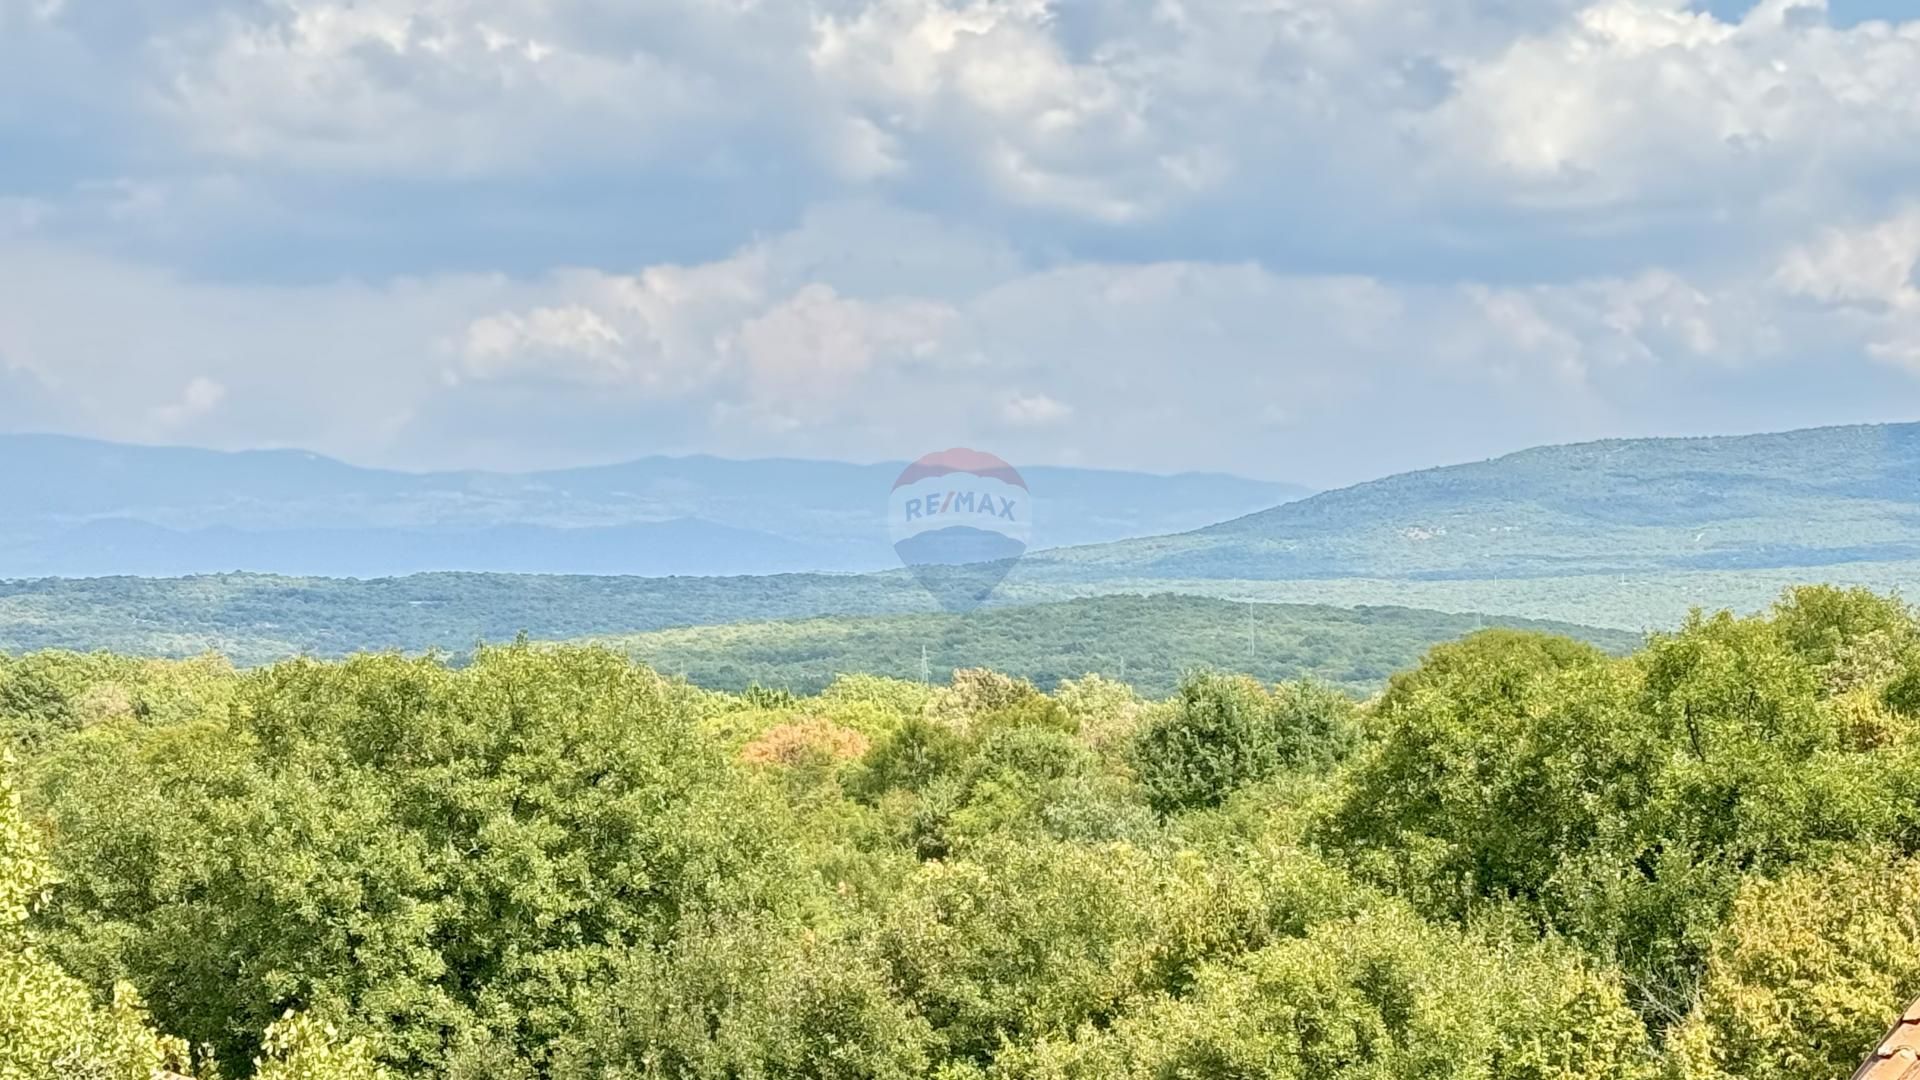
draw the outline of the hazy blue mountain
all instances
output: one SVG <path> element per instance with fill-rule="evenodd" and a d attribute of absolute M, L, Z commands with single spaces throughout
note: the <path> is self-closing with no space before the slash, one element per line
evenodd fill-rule
<path fill-rule="evenodd" d="M 1817 567 L 1920 559 L 1920 424 L 1828 428 L 1744 437 L 1620 440 L 1538 448 L 1483 462 L 1409 473 L 1326 493 L 1183 534 L 1107 544 L 1031 558 L 1020 568 L 1027 580 L 1111 578 L 1281 580 L 1350 578 L 1502 579 L 1605 574 Z"/>
<path fill-rule="evenodd" d="M 302 451 L 219 452 L 186 448 L 133 446 L 57 436 L 0 436 L 0 577 L 162 575 L 248 571 L 330 576 L 391 576 L 430 570 L 653 575 L 759 574 L 882 569 L 896 564 L 883 519 L 887 494 L 903 465 L 655 456 L 615 465 L 517 474 L 481 472 L 410 473 L 363 468 Z M 1038 466 L 1023 471 L 1037 501 L 1036 545 L 1063 546 L 1190 529 L 1303 495 L 1298 487 L 1215 474 L 1160 475 Z"/>

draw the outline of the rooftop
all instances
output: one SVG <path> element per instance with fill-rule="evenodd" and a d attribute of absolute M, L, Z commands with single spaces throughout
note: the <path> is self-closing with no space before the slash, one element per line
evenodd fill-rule
<path fill-rule="evenodd" d="M 1914 1001 L 1872 1055 L 1853 1075 L 1853 1080 L 1920 1080 L 1920 1001 Z"/>

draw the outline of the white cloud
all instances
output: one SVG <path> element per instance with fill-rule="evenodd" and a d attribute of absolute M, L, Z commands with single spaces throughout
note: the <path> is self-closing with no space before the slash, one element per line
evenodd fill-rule
<path fill-rule="evenodd" d="M 153 421 L 162 429 L 171 430 L 185 427 L 200 420 L 216 409 L 226 397 L 226 387 L 204 376 L 194 376 L 183 389 L 177 401 L 152 409 Z"/>
<path fill-rule="evenodd" d="M 533 465 L 667 449 L 881 458 L 984 439 L 1022 461 L 1075 460 L 1133 466 L 1234 468 L 1253 457 L 1314 483 L 1348 479 L 1447 456 L 1474 456 L 1532 442 L 1687 426 L 1758 385 L 1795 388 L 1781 399 L 1800 409 L 1855 384 L 1851 408 L 1887 399 L 1869 373 L 1920 354 L 1920 305 L 1903 273 L 1920 255 L 1911 215 L 1790 250 L 1754 270 L 1698 278 L 1660 270 L 1556 284 L 1400 283 L 1362 276 L 1280 274 L 1248 263 L 1020 263 L 929 219 L 843 208 L 710 263 L 654 266 L 623 274 L 574 269 L 523 280 L 464 276 L 271 288 L 190 282 L 47 250 L 0 253 L 0 355 L 28 359 L 81 431 L 120 437 L 167 437 L 182 431 L 230 444 L 297 443 L 356 458 L 415 464 Z M 882 273 L 893 250 L 964 253 L 944 282 L 931 264 L 893 279 Z"/>
<path fill-rule="evenodd" d="M 1817 239 L 1791 250 L 1783 259 L 1775 277 L 1781 287 L 1796 295 L 1833 305 L 1898 310 L 1920 310 L 1920 288 L 1916 288 L 1915 273 L 1920 261 L 1920 211 L 1909 211 L 1888 220 L 1861 227 L 1828 229 Z"/>
<path fill-rule="evenodd" d="M 515 371 L 593 382 L 618 380 L 629 372 L 630 364 L 624 354 L 627 344 L 622 335 L 600 316 L 582 306 L 536 308 L 525 314 L 505 313 L 482 317 L 468 325 L 462 355 L 464 373 L 477 378 L 497 378 Z"/>
<path fill-rule="evenodd" d="M 1864 24 L 1842 31 L 1825 23 L 1823 2 L 1769 2 L 1738 24 L 1723 23 L 1676 0 L 1600 0 L 1558 28 L 1517 40 L 1500 55 L 1463 70 L 1458 91 L 1423 124 L 1433 162 L 1463 184 L 1476 179 L 1523 203 L 1541 206 L 1685 206 L 1696 212 L 1766 216 L 1786 212 L 1803 221 L 1890 174 L 1920 163 L 1920 24 Z"/>
<path fill-rule="evenodd" d="M 1073 408 L 1044 394 L 1025 395 L 1016 394 L 1002 403 L 1001 416 L 1007 423 L 1019 427 L 1042 427 L 1063 422 L 1073 414 Z"/>
<path fill-rule="evenodd" d="M 724 138 L 756 123 L 755 110 L 778 95 L 762 53 L 806 25 L 798 9 L 783 15 L 781 5 L 739 5 L 677 0 L 627 8 L 583 0 L 530 4 L 502 0 L 279 0 L 269 5 L 209 3 L 205 18 L 169 29 L 149 44 L 160 76 L 150 90 L 155 105 L 206 154 L 278 168 L 309 167 L 384 175 L 483 176 L 650 163 L 698 146 L 682 141 L 702 134 Z M 789 50 L 776 63 L 794 69 L 800 59 Z"/>
<path fill-rule="evenodd" d="M 1858 227 L 1834 229 L 1786 254 L 1775 275 L 1774 284 L 1789 296 L 1817 306 L 1818 313 L 1830 323 L 1847 326 L 1872 357 L 1920 376 L 1920 284 L 1915 283 L 1920 267 L 1920 209 L 1912 209 L 1884 221 Z"/>
<path fill-rule="evenodd" d="M 991 432 L 1019 455 L 1174 467 L 1351 455 L 1297 471 L 1310 481 L 1581 434 L 1849 419 L 1883 407 L 1920 359 L 1920 216 L 1898 203 L 1920 161 L 1920 20 L 1835 28 L 1818 3 L 1771 0 L 1736 24 L 1677 0 L 1053 0 L 541 0 L 168 0 L 106 19 L 86 5 L 0 0 L 0 140 L 37 148 L 0 207 L 0 354 L 61 425 L 116 437 L 295 443 L 401 463 L 526 463 L 666 448 L 890 457 Z M 619 229 L 629 208 L 667 226 Z"/>
<path fill-rule="evenodd" d="M 902 365 L 936 355 L 958 314 L 938 301 L 911 299 L 868 301 L 840 297 L 830 285 L 811 283 L 763 314 L 751 318 L 721 341 L 721 349 L 741 361 L 747 392 L 760 408 L 782 416 L 784 424 L 823 419 L 849 398 L 858 398 L 875 379 L 898 374 L 878 369 L 883 365 Z"/>

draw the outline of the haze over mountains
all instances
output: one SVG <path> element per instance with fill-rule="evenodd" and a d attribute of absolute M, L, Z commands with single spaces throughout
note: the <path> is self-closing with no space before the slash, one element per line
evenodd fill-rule
<path fill-rule="evenodd" d="M 1792 584 L 1816 581 L 1910 591 L 1920 580 L 1920 424 L 1850 426 L 1736 437 L 1621 440 L 1536 448 L 1487 461 L 1409 473 L 1322 494 L 1187 533 L 1038 554 L 1023 561 L 1009 580 L 1010 593 L 1108 592 L 1123 586 L 1280 601 L 1409 605 L 1644 629 L 1670 625 L 1693 606 L 1755 610 Z"/>
<path fill-rule="evenodd" d="M 924 614 L 934 605 L 905 573 L 642 577 L 737 565 L 853 569 L 890 562 L 878 508 L 894 467 L 657 458 L 603 469 L 532 475 L 382 473 L 299 454 L 214 454 L 32 439 L 4 441 L 8 453 L 38 452 L 34 466 L 0 471 L 10 582 L 0 586 L 0 643 L 9 648 L 100 647 L 174 655 L 216 648 L 248 661 L 367 648 L 463 650 L 525 629 L 540 638 L 603 636 L 734 622 Z M 1791 585 L 1820 582 L 1920 593 L 1920 424 L 1820 429 L 1749 437 L 1615 441 L 1534 449 L 1485 462 L 1414 472 L 1274 506 L 1274 486 L 1223 477 L 1027 470 L 1034 489 L 1049 492 L 1042 542 L 1191 522 L 1191 531 L 1037 552 L 1020 561 L 994 599 L 999 607 L 1117 594 L 1179 594 L 1251 601 L 1416 608 L 1500 619 L 1542 619 L 1635 632 L 1674 626 L 1693 606 L 1758 610 Z M 262 565 L 267 556 L 343 571 L 422 563 L 445 569 L 487 560 L 624 572 L 618 577 L 441 573 L 358 582 L 260 574 L 142 581 L 27 580 L 36 564 L 168 573 L 206 565 Z M 829 633 L 888 634 L 949 634 L 948 624 L 909 619 Z M 818 638 L 815 629 L 769 632 L 786 644 Z M 102 532 L 123 546 L 86 545 Z M 1085 637 L 1061 629 L 1062 649 Z"/>
<path fill-rule="evenodd" d="M 322 576 L 377 577 L 443 571 L 669 576 L 877 570 L 897 565 L 884 522 L 886 496 L 902 463 L 860 464 L 789 460 L 736 461 L 709 457 L 651 457 L 613 465 L 520 474 L 472 472 L 411 473 L 363 468 L 302 451 L 229 452 L 126 445 L 55 436 L 0 436 L 0 578 L 128 575 L 165 576 L 236 571 Z M 1301 496 L 1304 488 L 1216 474 L 1159 475 L 1036 466 L 1023 472 L 1040 502 L 1035 536 L 1039 546 L 1083 544 L 1194 528 Z"/>

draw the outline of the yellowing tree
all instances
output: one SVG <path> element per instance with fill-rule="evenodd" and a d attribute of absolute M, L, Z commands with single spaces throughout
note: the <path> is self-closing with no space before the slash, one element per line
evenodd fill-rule
<path fill-rule="evenodd" d="M 1677 1074 L 1689 1080 L 1836 1080 L 1846 1077 L 1882 1036 L 1889 1022 L 1920 989 L 1920 863 L 1865 854 L 1796 870 L 1773 880 L 1754 880 L 1743 887 L 1729 922 L 1716 941 L 1699 1002 L 1676 1041 Z"/>

